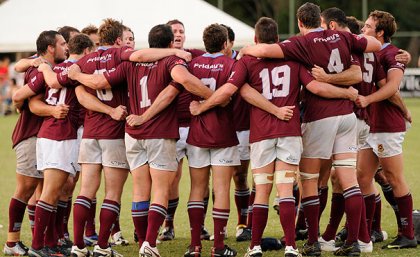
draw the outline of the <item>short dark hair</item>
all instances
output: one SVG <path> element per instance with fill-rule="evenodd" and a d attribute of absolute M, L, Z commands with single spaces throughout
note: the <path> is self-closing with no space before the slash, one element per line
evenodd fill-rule
<path fill-rule="evenodd" d="M 171 25 L 170 26 L 175 24 L 179 24 L 183 26 L 184 27 L 185 27 L 183 23 L 179 20 L 178 19 L 174 19 L 169 21 L 165 24 L 167 25 Z"/>
<path fill-rule="evenodd" d="M 226 28 L 228 32 L 228 37 L 229 41 L 233 42 L 235 39 L 235 34 L 231 27 L 228 26 L 223 24 L 219 24 L 222 26 Z"/>
<path fill-rule="evenodd" d="M 58 33 L 60 33 L 64 38 L 66 42 L 69 42 L 71 33 L 73 32 L 78 33 L 80 33 L 80 31 L 76 28 L 69 26 L 64 26 L 58 29 Z"/>
<path fill-rule="evenodd" d="M 150 30 L 148 37 L 149 47 L 152 48 L 168 48 L 173 40 L 174 40 L 174 36 L 170 25 L 164 24 L 160 24 L 155 26 Z"/>
<path fill-rule="evenodd" d="M 71 38 L 68 44 L 69 52 L 71 54 L 82 54 L 85 49 L 87 48 L 92 49 L 94 46 L 94 44 L 90 38 L 85 34 L 80 34 Z"/>
<path fill-rule="evenodd" d="M 394 16 L 388 12 L 376 10 L 373 10 L 369 15 L 369 17 L 371 17 L 377 22 L 375 31 L 378 32 L 382 30 L 383 30 L 384 34 L 383 36 L 385 42 L 390 42 L 393 35 L 396 31 L 397 29 L 397 25 Z"/>
<path fill-rule="evenodd" d="M 345 13 L 340 9 L 336 7 L 331 7 L 333 8 L 324 9 L 326 10 L 322 11 L 321 15 L 325 21 L 325 22 L 330 30 L 329 25 L 329 24 L 331 21 L 335 21 L 338 25 L 344 28 L 347 27 L 347 21 Z"/>
<path fill-rule="evenodd" d="M 223 26 L 219 24 L 215 23 L 210 25 L 206 27 L 203 33 L 203 40 L 205 47 L 206 51 L 209 53 L 216 53 L 221 51 L 224 49 L 224 45 L 227 41 L 228 37 L 228 33 L 227 29 Z"/>
<path fill-rule="evenodd" d="M 113 45 L 115 42 L 120 36 L 121 39 L 124 29 L 124 25 L 120 22 L 111 18 L 106 18 L 108 19 L 104 19 L 103 23 L 99 28 L 99 32 L 98 32 L 100 39 L 100 44 L 103 45 Z"/>
<path fill-rule="evenodd" d="M 88 26 L 82 29 L 81 33 L 83 33 L 87 35 L 96 34 L 98 33 L 98 28 L 94 25 L 88 25 Z"/>
<path fill-rule="evenodd" d="M 276 21 L 270 18 L 266 17 L 261 17 L 257 22 L 255 25 L 255 35 L 259 43 L 274 43 L 278 42 L 278 26 Z"/>
<path fill-rule="evenodd" d="M 49 45 L 54 46 L 55 46 L 57 41 L 56 35 L 62 35 L 58 32 L 53 30 L 48 30 L 50 31 L 45 31 L 41 32 L 36 41 L 37 50 L 37 54 L 41 56 L 42 55 L 46 54 Z"/>
<path fill-rule="evenodd" d="M 357 35 L 361 33 L 361 29 L 363 26 L 363 22 L 359 20 L 353 16 L 348 16 L 346 17 L 347 21 L 347 26 L 353 34 L 357 34 Z"/>
<path fill-rule="evenodd" d="M 297 16 L 297 19 L 301 21 L 306 28 L 318 28 L 320 25 L 321 19 L 320 21 L 320 16 L 321 10 L 319 6 L 312 3 L 306 2 L 306 3 L 302 5 L 298 8 L 296 16 Z"/>

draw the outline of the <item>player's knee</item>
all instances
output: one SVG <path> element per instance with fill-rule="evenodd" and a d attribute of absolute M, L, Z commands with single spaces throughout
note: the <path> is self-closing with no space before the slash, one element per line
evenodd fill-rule
<path fill-rule="evenodd" d="M 274 180 L 274 174 L 264 173 L 255 173 L 257 174 L 253 174 L 254 183 L 257 185 L 259 185 L 272 184 Z"/>
<path fill-rule="evenodd" d="M 288 170 L 279 170 L 275 171 L 275 178 L 276 184 L 293 183 L 296 181 L 296 171 Z"/>

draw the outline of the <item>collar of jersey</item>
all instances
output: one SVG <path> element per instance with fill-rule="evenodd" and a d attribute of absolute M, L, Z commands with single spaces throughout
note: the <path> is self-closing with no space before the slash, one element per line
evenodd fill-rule
<path fill-rule="evenodd" d="M 64 61 L 67 62 L 75 63 L 78 61 L 74 59 L 68 59 Z"/>
<path fill-rule="evenodd" d="M 202 55 L 205 57 L 216 58 L 220 56 L 221 56 L 225 55 L 221 53 L 209 54 L 211 53 L 206 53 Z"/>
<path fill-rule="evenodd" d="M 100 46 L 96 49 L 99 50 L 106 50 L 112 47 L 110 46 Z"/>
<path fill-rule="evenodd" d="M 324 29 L 321 27 L 317 27 L 319 28 L 312 29 L 308 31 L 308 33 L 315 32 L 323 31 Z"/>
<path fill-rule="evenodd" d="M 390 45 L 389 41 L 388 43 L 384 43 L 381 47 L 381 51 L 382 50 L 388 46 L 389 45 Z"/>

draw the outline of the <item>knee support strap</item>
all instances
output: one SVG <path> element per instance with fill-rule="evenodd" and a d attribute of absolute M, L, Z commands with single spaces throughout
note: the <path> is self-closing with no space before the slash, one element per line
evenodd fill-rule
<path fill-rule="evenodd" d="M 255 173 L 257 174 L 253 174 L 254 183 L 257 185 L 270 184 L 272 184 L 274 179 L 274 175 L 273 174 L 265 173 Z"/>
<path fill-rule="evenodd" d="M 296 171 L 288 170 L 277 170 L 279 171 L 275 171 L 275 178 L 276 184 L 285 183 L 294 183 L 296 178 Z"/>
<path fill-rule="evenodd" d="M 334 160 L 332 164 L 334 166 L 332 167 L 339 168 L 356 168 L 356 159 L 354 158 L 348 158 L 350 159 Z"/>
<path fill-rule="evenodd" d="M 300 172 L 300 180 L 303 181 L 303 180 L 318 179 L 319 177 L 319 173 L 315 174 L 309 173 Z"/>

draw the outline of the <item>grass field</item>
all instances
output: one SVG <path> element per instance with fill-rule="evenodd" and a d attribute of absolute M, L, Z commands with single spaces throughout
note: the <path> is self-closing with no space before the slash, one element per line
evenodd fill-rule
<path fill-rule="evenodd" d="M 15 154 L 11 147 L 11 136 L 17 117 L 18 116 L 0 117 L 0 217 L 0 243 L 2 244 L 6 241 L 8 221 L 8 209 L 9 201 L 14 189 L 15 183 Z M 414 122 L 412 127 L 406 135 L 404 146 L 404 159 L 406 176 L 412 192 L 414 201 L 414 208 L 420 208 L 420 175 L 416 173 L 420 171 L 419 151 L 420 147 L 420 99 L 406 99 L 407 104 L 412 113 Z M 187 166 L 184 165 L 184 174 L 181 184 L 181 189 L 180 202 L 175 220 L 176 236 L 176 240 L 169 242 L 164 242 L 158 246 L 161 255 L 166 257 L 173 256 L 182 256 L 189 242 L 189 225 L 186 209 L 189 187 L 189 179 Z M 126 238 L 130 240 L 130 246 L 114 248 L 126 257 L 138 256 L 138 247 L 134 242 L 132 238 L 133 226 L 131 218 L 131 178 L 129 178 L 126 184 L 123 198 L 121 214 L 121 227 Z M 228 227 L 228 233 L 229 237 L 227 243 L 238 251 L 238 256 L 243 256 L 248 246 L 248 242 L 242 243 L 237 243 L 234 239 L 236 220 L 236 211 L 234 205 L 232 205 Z M 383 209 L 382 228 L 387 231 L 390 236 L 396 235 L 396 225 L 394 215 L 391 208 L 384 199 L 383 204 Z M 373 253 L 365 256 L 420 256 L 420 249 L 402 250 L 397 251 L 381 250 L 380 247 L 384 244 L 377 244 Z M 278 217 L 274 211 L 270 211 L 268 224 L 264 236 L 277 237 L 283 236 Z M 30 245 L 31 236 L 28 220 L 26 216 L 22 227 L 22 240 L 28 245 Z M 321 221 L 321 230 L 324 230 L 328 221 L 329 206 L 327 206 Z M 211 243 L 204 241 L 203 250 L 203 256 L 210 256 L 210 251 Z M 209 211 L 206 220 L 206 226 L 210 231 L 212 227 L 211 211 Z M 268 252 L 263 256 L 284 256 L 282 251 Z M 98 209 L 103 198 L 103 189 L 101 189 L 98 195 Z M 323 253 L 323 256 L 334 256 L 331 254 Z M 78 189 L 76 189 L 74 196 L 78 195 Z M 298 246 L 302 247 L 302 242 L 298 242 Z"/>

